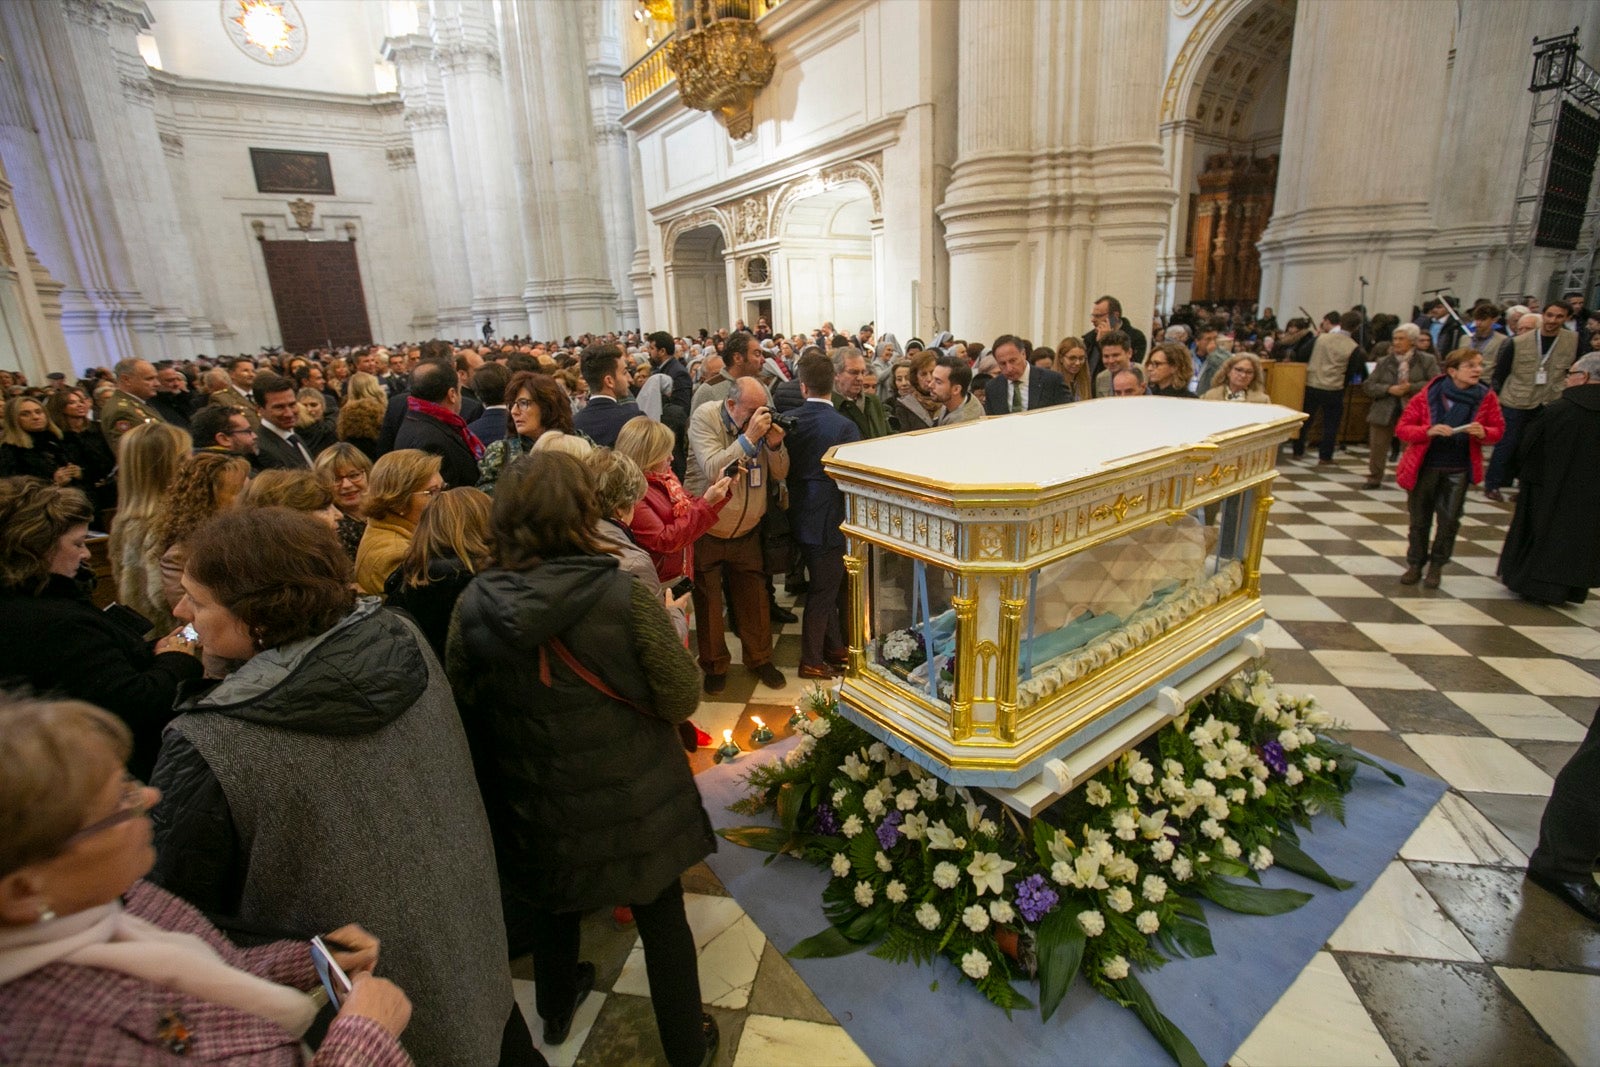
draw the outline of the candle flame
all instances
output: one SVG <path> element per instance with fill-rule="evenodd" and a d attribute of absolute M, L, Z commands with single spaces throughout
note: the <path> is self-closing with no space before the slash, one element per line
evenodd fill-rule
<path fill-rule="evenodd" d="M 724 742 L 726 744 L 732 744 L 732 728 L 723 730 Z"/>
<path fill-rule="evenodd" d="M 752 716 L 752 720 L 757 728 L 764 728 L 765 725 L 762 719 L 758 716 Z"/>

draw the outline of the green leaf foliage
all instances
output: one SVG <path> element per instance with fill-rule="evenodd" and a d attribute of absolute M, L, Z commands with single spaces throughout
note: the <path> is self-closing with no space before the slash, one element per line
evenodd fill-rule
<path fill-rule="evenodd" d="M 1186 1035 L 1160 1011 L 1138 980 L 1130 973 L 1127 977 L 1110 983 L 1150 1032 L 1181 1067 L 1206 1067 L 1205 1062 Z"/>
<path fill-rule="evenodd" d="M 853 941 L 849 939 L 836 927 L 830 926 L 822 931 L 797 943 L 786 955 L 793 959 L 837 957 L 850 954 L 870 947 L 869 943 Z"/>
<path fill-rule="evenodd" d="M 1040 988 L 1040 1007 L 1042 1019 L 1048 1021 L 1066 995 L 1081 966 L 1086 937 L 1075 917 L 1061 907 L 1046 916 L 1040 925 L 1037 936 Z"/>
<path fill-rule="evenodd" d="M 717 831 L 718 835 L 734 844 L 759 850 L 775 853 L 786 851 L 795 840 L 795 836 L 789 829 L 761 826 L 741 826 L 721 829 Z"/>
<path fill-rule="evenodd" d="M 1339 890 L 1347 889 L 1354 885 L 1352 881 L 1332 875 L 1286 836 L 1281 836 L 1270 846 L 1277 865 L 1294 873 Z"/>
<path fill-rule="evenodd" d="M 1287 888 L 1269 889 L 1232 882 L 1213 876 L 1197 884 L 1200 893 L 1219 906 L 1238 913 L 1258 915 L 1274 915 L 1283 914 L 1301 907 L 1311 899 L 1311 894 Z"/>

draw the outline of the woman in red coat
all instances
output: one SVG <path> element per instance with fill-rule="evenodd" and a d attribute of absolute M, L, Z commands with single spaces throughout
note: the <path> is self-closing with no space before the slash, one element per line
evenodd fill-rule
<path fill-rule="evenodd" d="M 710 485 L 702 498 L 689 496 L 671 469 L 674 438 L 671 429 L 643 415 L 625 423 L 616 440 L 615 450 L 633 461 L 645 475 L 647 486 L 645 496 L 636 504 L 630 527 L 636 542 L 650 554 L 659 579 L 665 585 L 692 573 L 692 543 L 714 525 L 730 491 L 731 480 L 725 477 Z"/>
<path fill-rule="evenodd" d="M 1451 558 L 1469 484 L 1481 483 L 1484 473 L 1482 446 L 1500 441 L 1506 426 L 1495 394 L 1480 382 L 1485 364 L 1480 353 L 1468 347 L 1451 352 L 1443 361 L 1443 372 L 1413 397 L 1405 409 L 1394 434 L 1406 445 L 1397 469 L 1396 482 L 1407 491 L 1410 522 L 1407 568 L 1399 581 L 1407 586 L 1421 580 L 1425 588 L 1438 588 L 1443 565 Z"/>

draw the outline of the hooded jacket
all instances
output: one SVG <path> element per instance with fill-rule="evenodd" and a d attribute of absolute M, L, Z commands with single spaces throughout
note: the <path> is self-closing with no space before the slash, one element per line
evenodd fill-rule
<path fill-rule="evenodd" d="M 463 592 L 450 633 L 447 662 L 477 759 L 507 900 L 556 913 L 651 902 L 687 868 L 716 849 L 714 838 L 675 728 L 698 706 L 698 673 L 659 601 L 642 583 L 618 570 L 615 556 L 555 557 L 528 571 L 489 570 Z M 579 663 L 624 699 L 609 698 L 567 666 L 548 642 L 558 637 Z"/>
<path fill-rule="evenodd" d="M 358 921 L 382 941 L 380 973 L 403 987 L 415 1009 L 402 1041 L 418 1063 L 476 1065 L 495 1063 L 513 1000 L 489 828 L 474 783 L 470 754 L 443 671 L 412 624 L 364 598 L 350 615 L 323 634 L 261 652 L 207 691 L 184 698 L 165 736 L 153 782 L 164 794 L 154 813 L 158 860 L 149 878 L 231 926 L 275 937 L 306 937 Z"/>

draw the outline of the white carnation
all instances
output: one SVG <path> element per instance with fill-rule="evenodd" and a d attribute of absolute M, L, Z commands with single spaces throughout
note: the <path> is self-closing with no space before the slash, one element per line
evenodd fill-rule
<path fill-rule="evenodd" d="M 1209 817 L 1220 821 L 1228 818 L 1231 809 L 1227 801 L 1220 796 L 1207 799 L 1205 806 L 1206 810 Z"/>
<path fill-rule="evenodd" d="M 960 874 L 959 868 L 949 862 L 941 862 L 935 867 L 932 877 L 935 884 L 942 889 L 952 889 L 959 882 Z"/>
<path fill-rule="evenodd" d="M 916 920 L 924 929 L 932 931 L 941 925 L 941 916 L 936 906 L 930 902 L 926 902 L 918 906 L 915 915 Z"/>
<path fill-rule="evenodd" d="M 1102 974 L 1107 978 L 1113 980 L 1119 980 L 1127 978 L 1129 973 L 1129 965 L 1126 959 L 1120 954 L 1114 956 L 1105 962 L 1102 967 Z"/>
<path fill-rule="evenodd" d="M 896 807 L 902 811 L 909 811 L 916 807 L 919 800 L 919 793 L 914 789 L 909 788 L 899 792 L 896 796 Z"/>
<path fill-rule="evenodd" d="M 1149 786 L 1154 780 L 1154 769 L 1152 764 L 1147 760 L 1141 757 L 1134 760 L 1128 770 L 1128 776 L 1135 783 L 1142 786 Z"/>
<path fill-rule="evenodd" d="M 1210 781 L 1203 779 L 1199 779 L 1194 782 L 1190 788 L 1193 795 L 1203 800 L 1217 796 L 1217 790 L 1214 784 Z"/>
<path fill-rule="evenodd" d="M 1222 838 L 1225 834 L 1225 832 L 1219 823 L 1214 819 L 1208 818 L 1201 823 L 1200 832 L 1206 837 L 1210 839 L 1215 840 Z"/>
<path fill-rule="evenodd" d="M 1171 859 L 1175 851 L 1175 846 L 1170 839 L 1164 838 L 1155 842 L 1151 847 L 1152 854 L 1157 861 L 1166 862 Z"/>
<path fill-rule="evenodd" d="M 876 865 L 881 872 L 887 873 L 892 870 L 892 864 L 884 852 L 880 851 L 875 853 L 874 861 Z"/>
<path fill-rule="evenodd" d="M 1143 879 L 1142 890 L 1142 895 L 1147 902 L 1158 903 L 1164 900 L 1167 893 L 1167 885 L 1164 879 L 1156 875 L 1148 875 Z"/>
<path fill-rule="evenodd" d="M 859 881 L 854 890 L 854 899 L 861 907 L 870 907 L 874 900 L 874 891 L 871 884 L 864 881 Z"/>
<path fill-rule="evenodd" d="M 1275 860 L 1270 850 L 1265 846 L 1260 846 L 1252 852 L 1250 859 L 1251 866 L 1257 870 L 1265 870 L 1271 867 Z"/>
<path fill-rule="evenodd" d="M 981 932 L 990 925 L 990 916 L 987 910 L 982 905 L 974 904 L 964 910 L 961 917 L 962 923 L 975 933 Z"/>
<path fill-rule="evenodd" d="M 1207 778 L 1219 780 L 1224 779 L 1227 775 L 1226 769 L 1221 761 L 1216 759 L 1212 759 L 1205 762 L 1203 766 L 1203 772 Z"/>
<path fill-rule="evenodd" d="M 1292 728 L 1286 728 L 1280 732 L 1278 739 L 1281 746 L 1287 752 L 1297 750 L 1301 745 L 1301 740 L 1297 731 Z"/>
<path fill-rule="evenodd" d="M 1246 790 L 1241 787 L 1228 790 L 1227 800 L 1232 804 L 1243 804 L 1247 798 Z"/>
<path fill-rule="evenodd" d="M 882 763 L 889 757 L 889 749 L 881 742 L 873 742 L 869 747 L 867 751 L 868 758 L 872 761 Z"/>
<path fill-rule="evenodd" d="M 1058 860 L 1051 865 L 1051 879 L 1061 885 L 1075 885 L 1074 866 L 1066 861 Z"/>
<path fill-rule="evenodd" d="M 832 804 L 836 809 L 842 805 L 848 794 L 848 790 L 842 786 L 832 794 Z"/>
<path fill-rule="evenodd" d="M 1128 809 L 1120 809 L 1112 816 L 1112 824 L 1116 838 L 1126 841 L 1131 841 L 1136 838 L 1138 830 L 1137 821 L 1133 812 Z"/>
<path fill-rule="evenodd" d="M 1129 889 L 1125 886 L 1117 886 L 1106 894 L 1107 905 L 1113 910 L 1119 913 L 1125 913 L 1133 907 L 1134 899 Z"/>
<path fill-rule="evenodd" d="M 1331 773 L 1337 770 L 1337 761 L 1330 759 L 1325 762 L 1325 770 L 1330 773 Z"/>
<path fill-rule="evenodd" d="M 961 968 L 966 975 L 976 981 L 985 978 L 990 971 L 991 963 L 987 956 L 977 949 L 972 949 L 961 957 Z"/>
<path fill-rule="evenodd" d="M 881 796 L 876 790 L 868 790 L 863 794 L 862 803 L 863 807 L 867 814 L 875 819 L 882 816 L 885 812 L 885 805 Z"/>
<path fill-rule="evenodd" d="M 989 907 L 990 913 L 995 922 L 1004 924 L 1012 921 L 1015 917 L 1013 907 L 1008 901 L 996 899 L 990 902 Z"/>
<path fill-rule="evenodd" d="M 1105 928 L 1105 921 L 1103 915 L 1098 910 L 1087 910 L 1079 913 L 1076 918 L 1080 926 L 1088 937 L 1095 937 L 1101 935 Z"/>
<path fill-rule="evenodd" d="M 1304 762 L 1306 769 L 1313 773 L 1317 773 L 1321 771 L 1323 766 L 1323 761 L 1317 756 L 1311 755 L 1306 758 Z"/>
<path fill-rule="evenodd" d="M 820 739 L 826 737 L 831 729 L 831 723 L 825 718 L 817 718 L 810 721 L 808 731 L 814 738 Z"/>
<path fill-rule="evenodd" d="M 1193 874 L 1192 862 L 1186 856 L 1178 856 L 1171 861 L 1171 867 L 1174 877 L 1181 882 L 1189 880 Z"/>
<path fill-rule="evenodd" d="M 1250 783 L 1250 787 L 1251 795 L 1255 798 L 1259 798 L 1265 795 L 1267 788 L 1265 782 L 1258 778 L 1253 778 Z"/>
<path fill-rule="evenodd" d="M 851 867 L 849 859 L 841 852 L 834 855 L 831 862 L 831 870 L 833 875 L 837 877 L 843 877 L 850 873 Z"/>
<path fill-rule="evenodd" d="M 1238 858 L 1242 853 L 1242 849 L 1239 843 L 1232 837 L 1225 836 L 1221 842 L 1221 846 L 1224 853 L 1228 858 Z"/>
<path fill-rule="evenodd" d="M 1159 930 L 1160 922 L 1156 912 L 1149 910 L 1138 913 L 1135 922 L 1136 928 L 1142 933 L 1148 935 L 1153 934 Z"/>
<path fill-rule="evenodd" d="M 1285 781 L 1288 785 L 1293 786 L 1300 784 L 1304 778 L 1303 773 L 1298 766 L 1290 765 L 1285 774 Z"/>
<path fill-rule="evenodd" d="M 861 833 L 863 829 L 863 825 L 862 821 L 858 816 L 849 815 L 842 826 L 842 832 L 846 838 L 853 838 Z"/>
<path fill-rule="evenodd" d="M 895 904 L 904 903 L 907 899 L 906 887 L 898 880 L 891 880 L 885 888 L 884 893 L 886 899 Z"/>

